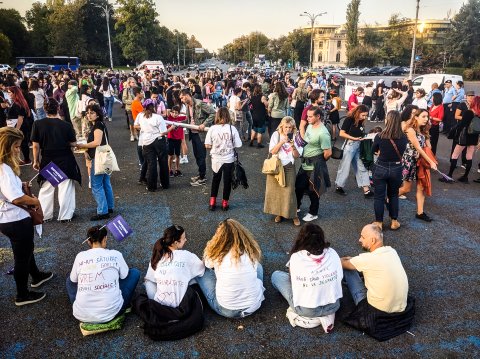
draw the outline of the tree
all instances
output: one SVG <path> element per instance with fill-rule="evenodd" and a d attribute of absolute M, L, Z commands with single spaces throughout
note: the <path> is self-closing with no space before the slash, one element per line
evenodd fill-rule
<path fill-rule="evenodd" d="M 49 36 L 50 32 L 49 19 L 51 12 L 47 5 L 39 2 L 32 3 L 32 8 L 26 12 L 25 19 L 29 30 L 28 34 L 30 41 L 30 48 L 32 55 L 39 56 L 49 56 Z"/>
<path fill-rule="evenodd" d="M 389 28 L 384 33 L 384 42 L 379 51 L 379 57 L 385 62 L 397 65 L 408 65 L 410 61 L 411 49 L 412 43 L 411 43 L 413 35 L 411 32 L 413 31 L 413 26 L 409 32 L 404 23 L 411 23 L 410 19 L 402 17 L 398 14 L 393 14 L 389 20 Z"/>
<path fill-rule="evenodd" d="M 350 49 L 349 54 L 348 62 L 349 66 L 356 67 L 372 67 L 376 65 L 378 61 L 377 55 L 377 51 L 373 47 L 369 45 L 365 46 L 366 45 L 360 46 L 360 45 Z"/>
<path fill-rule="evenodd" d="M 12 49 L 12 45 L 10 40 L 5 34 L 1 33 L 0 34 L 0 49 L 2 49 L 2 51 L 0 51 L 0 63 L 9 63 L 11 60 L 12 55 L 11 51 Z"/>
<path fill-rule="evenodd" d="M 447 38 L 447 42 L 450 46 L 450 52 L 454 53 L 454 59 L 462 63 L 466 66 L 472 66 L 480 61 L 480 0 L 468 0 L 467 4 L 463 4 L 458 13 L 452 20 L 452 27 Z"/>
<path fill-rule="evenodd" d="M 0 33 L 7 37 L 10 42 L 11 46 L 10 51 L 12 57 L 16 57 L 21 56 L 30 55 L 28 33 L 26 28 L 23 22 L 23 18 L 17 10 L 13 9 L 0 9 Z"/>
<path fill-rule="evenodd" d="M 347 7 L 346 14 L 347 52 L 347 59 L 350 64 L 350 52 L 353 48 L 357 47 L 359 43 L 358 38 L 358 25 L 360 13 L 359 8 L 361 0 L 351 0 Z"/>

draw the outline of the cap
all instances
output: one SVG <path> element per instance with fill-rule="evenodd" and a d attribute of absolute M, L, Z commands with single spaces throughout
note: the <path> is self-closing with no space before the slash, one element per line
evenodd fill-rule
<path fill-rule="evenodd" d="M 445 83 L 450 83 L 451 85 L 452 81 L 451 80 L 447 80 L 443 83 L 447 84 Z"/>
<path fill-rule="evenodd" d="M 466 96 L 475 96 L 475 91 L 471 90 L 466 92 Z"/>
<path fill-rule="evenodd" d="M 147 108 L 150 104 L 151 105 L 155 106 L 155 101 L 152 99 L 146 99 L 143 103 L 143 105 L 142 103 L 143 108 Z"/>

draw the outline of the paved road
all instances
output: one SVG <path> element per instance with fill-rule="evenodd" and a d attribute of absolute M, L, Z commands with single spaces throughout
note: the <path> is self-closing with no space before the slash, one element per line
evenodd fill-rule
<path fill-rule="evenodd" d="M 189 186 L 188 177 L 195 174 L 196 166 L 191 162 L 183 167 L 186 177 L 173 179 L 171 189 L 150 194 L 137 184 L 136 143 L 130 143 L 123 114 L 116 108 L 113 122 L 107 124 L 122 172 L 113 174 L 112 180 L 116 201 L 116 210 L 133 226 L 134 234 L 122 243 L 109 240 L 109 247 L 122 251 L 129 265 L 146 272 L 152 246 L 165 227 L 173 223 L 183 225 L 187 230 L 187 249 L 201 256 L 206 242 L 211 238 L 218 223 L 228 216 L 245 224 L 254 234 L 262 248 L 265 273 L 266 298 L 261 308 L 253 316 L 238 320 L 220 318 L 207 307 L 205 328 L 199 333 L 182 341 L 155 343 L 143 335 L 140 320 L 134 315 L 129 315 L 122 330 L 84 338 L 80 332 L 65 291 L 65 279 L 78 252 L 87 248 L 82 242 L 91 223 L 88 219 L 94 212 L 94 202 L 88 186 L 77 187 L 77 218 L 70 224 L 49 223 L 44 226 L 44 238 L 36 240 L 37 262 L 41 268 L 55 271 L 56 277 L 44 287 L 48 297 L 39 304 L 18 308 L 14 304 L 15 285 L 12 276 L 0 275 L 0 319 L 0 358 L 118 357 L 173 358 L 238 358 L 399 357 L 478 357 L 480 353 L 480 329 L 478 264 L 480 256 L 479 236 L 480 228 L 480 184 L 442 184 L 434 180 L 432 197 L 427 199 L 426 210 L 435 220 L 429 224 L 414 219 L 415 201 L 412 193 L 401 204 L 399 219 L 403 227 L 397 232 L 385 231 L 386 244 L 397 249 L 409 277 L 410 292 L 417 298 L 416 320 L 411 332 L 416 336 L 405 334 L 382 344 L 336 321 L 334 333 L 327 335 L 320 329 L 292 328 L 285 317 L 287 304 L 269 283 L 273 270 L 285 269 L 289 250 L 298 231 L 291 223 L 274 224 L 272 217 L 262 213 L 265 181 L 260 169 L 268 150 L 246 147 L 240 148 L 240 158 L 246 167 L 250 185 L 248 190 L 240 189 L 233 192 L 230 212 L 208 212 L 209 187 L 195 188 Z M 361 251 L 357 243 L 361 227 L 373 220 L 373 201 L 364 199 L 351 176 L 346 187 L 347 197 L 341 197 L 330 191 L 321 199 L 318 223 L 324 228 L 327 238 L 340 255 L 355 255 Z M 10 246 L 5 237 L 0 237 L 0 272 L 5 273 L 12 265 Z M 440 141 L 440 168 L 447 169 L 446 157 L 450 145 L 443 136 Z M 328 164 L 331 178 L 335 178 L 338 161 L 330 160 Z M 22 178 L 32 178 L 32 170 L 24 169 Z M 78 161 L 85 176 L 83 160 L 79 155 Z M 138 291 L 144 290 L 139 283 Z"/>

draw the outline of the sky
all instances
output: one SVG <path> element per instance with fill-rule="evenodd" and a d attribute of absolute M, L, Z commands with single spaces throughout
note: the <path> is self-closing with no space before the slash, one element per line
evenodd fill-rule
<path fill-rule="evenodd" d="M 260 31 L 272 39 L 287 34 L 294 29 L 310 25 L 310 19 L 298 16 L 305 11 L 315 14 L 328 12 L 316 20 L 317 25 L 343 24 L 346 20 L 346 10 L 349 0 L 322 1 L 314 0 L 187 0 L 154 0 L 160 23 L 172 30 L 177 29 L 190 35 L 194 35 L 201 42 L 203 46 L 211 51 L 216 51 L 224 45 L 236 38 L 254 31 Z M 386 24 L 392 13 L 400 13 L 403 17 L 415 18 L 416 0 L 362 0 L 360 7 L 360 24 Z M 420 0 L 419 19 L 445 19 L 450 10 L 452 15 L 458 11 L 465 0 Z M 7 8 L 16 8 L 23 16 L 35 0 L 0 0 L 0 7 Z M 115 0 L 108 0 L 113 4 Z"/>

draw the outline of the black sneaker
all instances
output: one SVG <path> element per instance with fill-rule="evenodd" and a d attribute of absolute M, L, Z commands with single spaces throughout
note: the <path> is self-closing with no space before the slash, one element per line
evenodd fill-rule
<path fill-rule="evenodd" d="M 473 182 L 478 183 L 480 183 L 480 178 L 473 180 Z"/>
<path fill-rule="evenodd" d="M 206 178 L 199 178 L 199 179 L 195 181 L 190 183 L 190 185 L 195 187 L 198 186 L 206 185 L 207 183 L 207 182 Z"/>
<path fill-rule="evenodd" d="M 426 222 L 431 222 L 432 220 L 433 219 L 429 217 L 426 213 L 421 213 L 423 214 L 416 214 L 416 218 L 422 220 Z"/>
<path fill-rule="evenodd" d="M 17 297 L 15 301 L 15 305 L 17 306 L 21 306 L 38 302 L 42 300 L 46 297 L 46 294 L 42 292 L 36 292 L 30 291 L 27 296 L 23 297 Z"/>
<path fill-rule="evenodd" d="M 345 196 L 346 194 L 347 193 L 343 190 L 344 189 L 340 187 L 336 187 L 335 192 L 338 194 Z"/>
<path fill-rule="evenodd" d="M 106 219 L 110 218 L 110 214 L 108 213 L 106 214 L 98 214 L 94 216 L 93 216 L 89 219 L 92 221 L 97 221 Z"/>
<path fill-rule="evenodd" d="M 174 176 L 174 171 L 169 171 L 169 177 L 173 178 Z"/>
<path fill-rule="evenodd" d="M 46 282 L 53 278 L 53 273 L 51 272 L 41 272 L 39 278 L 32 280 L 31 285 L 31 287 L 35 288 L 39 287 Z"/>
<path fill-rule="evenodd" d="M 179 170 L 176 170 L 174 174 L 175 177 L 183 177 L 183 173 Z"/>
<path fill-rule="evenodd" d="M 108 213 L 111 214 L 114 212 L 114 209 L 108 209 Z"/>
<path fill-rule="evenodd" d="M 264 145 L 260 143 L 261 144 L 257 144 L 257 148 L 265 148 L 265 145 Z"/>
<path fill-rule="evenodd" d="M 459 182 L 467 184 L 469 183 L 468 177 L 464 176 L 460 177 L 456 180 Z"/>
<path fill-rule="evenodd" d="M 139 179 L 137 183 L 140 185 L 145 185 L 147 184 L 147 180 L 145 179 Z"/>

